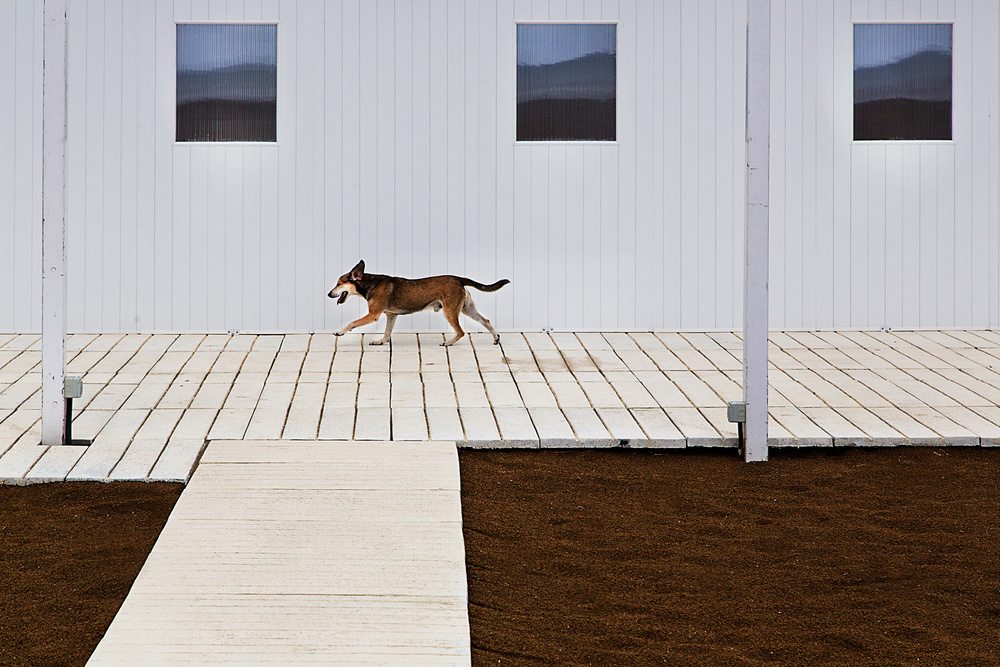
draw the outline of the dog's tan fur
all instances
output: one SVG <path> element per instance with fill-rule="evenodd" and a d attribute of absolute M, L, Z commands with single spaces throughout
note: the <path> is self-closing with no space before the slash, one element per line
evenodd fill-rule
<path fill-rule="evenodd" d="M 485 285 L 469 279 L 451 275 L 414 279 L 364 273 L 365 265 L 363 259 L 352 270 L 340 277 L 335 286 L 329 291 L 328 296 L 337 300 L 340 305 L 351 295 L 357 295 L 367 299 L 369 310 L 368 314 L 350 323 L 334 334 L 340 336 L 355 328 L 376 322 L 384 312 L 387 319 L 385 332 L 382 338 L 369 344 L 380 345 L 388 341 L 397 316 L 431 309 L 444 312 L 444 316 L 455 332 L 455 336 L 441 345 L 448 346 L 455 344 L 465 335 L 459 323 L 459 312 L 464 314 L 486 327 L 494 338 L 494 344 L 499 344 L 499 336 L 488 319 L 479 313 L 466 287 L 470 286 L 482 291 L 493 292 L 511 281 L 504 279 L 490 285 Z"/>

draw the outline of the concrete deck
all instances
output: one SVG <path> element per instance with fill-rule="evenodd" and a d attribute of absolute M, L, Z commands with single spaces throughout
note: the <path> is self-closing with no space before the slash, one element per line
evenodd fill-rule
<path fill-rule="evenodd" d="M 146 665 L 217 664 L 470 665 L 471 656 L 457 450 L 454 443 L 212 441 L 126 599 L 87 665 Z"/>
<path fill-rule="evenodd" d="M 91 447 L 40 447 L 40 338 L 36 335 L 0 335 L 0 481 L 11 484 L 64 480 L 187 480 L 206 441 L 231 439 L 336 440 L 446 440 L 464 447 L 647 447 L 736 446 L 736 429 L 726 421 L 725 401 L 742 399 L 740 333 L 505 333 L 498 347 L 485 334 L 473 334 L 452 348 L 442 348 L 443 334 L 394 334 L 391 346 L 367 346 L 381 334 L 249 335 L 70 335 L 68 373 L 84 377 L 84 397 L 75 401 L 74 437 L 94 439 Z M 842 332 L 773 332 L 770 339 L 770 447 L 852 445 L 1000 445 L 1000 333 L 990 331 Z"/>

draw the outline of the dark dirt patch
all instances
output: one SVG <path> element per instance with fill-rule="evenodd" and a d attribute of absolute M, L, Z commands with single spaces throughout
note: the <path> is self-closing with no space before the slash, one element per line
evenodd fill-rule
<path fill-rule="evenodd" d="M 114 483 L 62 483 L 21 487 L 0 485 L 0 665 L 61 666 L 84 665 L 120 607 L 184 486 L 176 484 Z"/>
<path fill-rule="evenodd" d="M 1000 628 L 1000 449 L 907 449 L 774 453 L 769 464 L 749 465 L 724 452 L 552 451 L 462 451 L 461 456 L 474 666 L 485 665 L 997 665 Z M 71 483 L 0 489 L 0 665 L 83 665 L 114 616 L 182 489 L 181 485 Z"/>
<path fill-rule="evenodd" d="M 461 458 L 474 665 L 995 665 L 1000 663 L 1000 449 L 904 449 L 775 453 L 768 464 L 748 465 L 724 453 L 609 451 L 463 451 Z"/>

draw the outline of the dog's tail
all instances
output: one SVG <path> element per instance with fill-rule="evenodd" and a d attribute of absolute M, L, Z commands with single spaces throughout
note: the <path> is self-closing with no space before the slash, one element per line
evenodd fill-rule
<path fill-rule="evenodd" d="M 478 290 L 485 292 L 493 292 L 498 290 L 511 281 L 507 279 L 502 279 L 490 285 L 485 285 L 467 278 L 460 278 L 461 282 L 463 286 L 471 286 Z"/>

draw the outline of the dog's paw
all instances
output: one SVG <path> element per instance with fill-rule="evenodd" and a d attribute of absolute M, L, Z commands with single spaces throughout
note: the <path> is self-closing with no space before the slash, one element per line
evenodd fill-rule
<path fill-rule="evenodd" d="M 337 331 L 332 335 L 339 336 L 343 336 L 346 332 L 342 330 L 341 331 Z"/>
<path fill-rule="evenodd" d="M 370 340 L 369 345 L 381 345 L 386 344 L 384 343 L 388 341 L 378 340 L 374 340 L 376 341 L 371 341 Z"/>
<path fill-rule="evenodd" d="M 494 340 L 493 344 L 495 345 L 499 345 L 500 341 L 500 337 L 498 335 Z"/>

